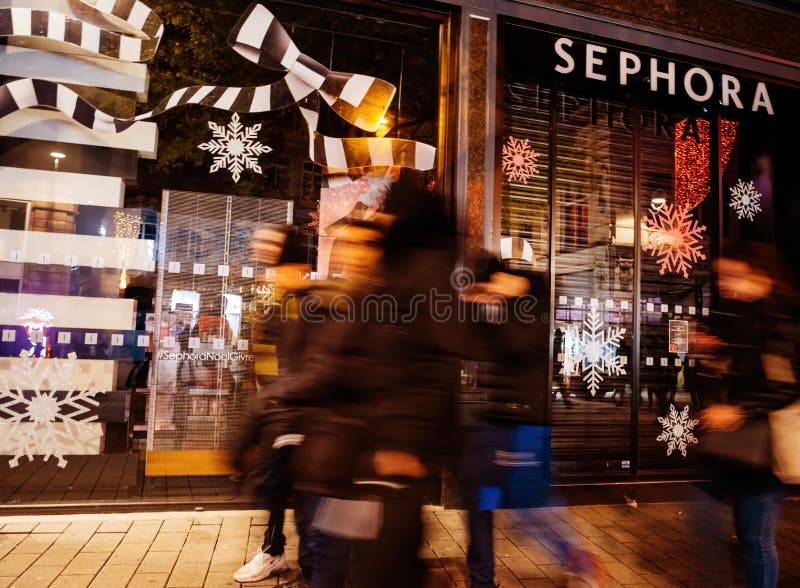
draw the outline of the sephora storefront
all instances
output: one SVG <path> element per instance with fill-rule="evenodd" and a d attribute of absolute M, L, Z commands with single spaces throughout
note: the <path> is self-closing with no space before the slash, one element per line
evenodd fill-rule
<path fill-rule="evenodd" d="M 745 239 L 777 244 L 787 253 L 789 223 L 778 219 L 795 215 L 800 183 L 796 175 L 797 87 L 699 60 L 581 34 L 501 19 L 499 24 L 494 217 L 494 235 L 531 245 L 528 257 L 538 270 L 548 272 L 551 286 L 551 325 L 550 390 L 539 392 L 548 396 L 553 429 L 554 458 L 559 476 L 666 477 L 678 479 L 696 472 L 694 450 L 701 433 L 696 418 L 707 397 L 694 385 L 695 357 L 690 343 L 692 331 L 713 312 L 717 298 L 711 266 L 726 239 Z"/>

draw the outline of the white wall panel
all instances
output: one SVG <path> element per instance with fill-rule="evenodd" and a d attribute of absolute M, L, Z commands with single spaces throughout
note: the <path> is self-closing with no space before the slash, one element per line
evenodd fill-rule
<path fill-rule="evenodd" d="M 75 297 L 55 295 L 21 294 L 0 293 L 0 324 L 11 325 L 21 325 L 19 318 L 29 308 L 39 306 L 48 310 L 54 317 L 53 326 L 68 328 L 118 330 L 132 330 L 134 326 L 135 301 L 130 299 L 97 298 L 93 297 Z"/>
<path fill-rule="evenodd" d="M 51 265 L 65 265 L 65 255 L 77 255 L 77 262 L 70 265 L 93 266 L 93 259 L 102 258 L 104 268 L 129 269 L 147 271 L 153 271 L 154 249 L 154 240 L 126 239 L 111 237 L 40 232 L 36 231 L 20 231 L 0 229 L 0 261 L 12 261 L 12 252 L 21 252 L 22 256 L 17 262 L 38 263 L 40 259 L 39 254 L 49 254 Z"/>
<path fill-rule="evenodd" d="M 111 391 L 116 388 L 117 362 L 113 360 L 79 359 L 72 360 L 53 358 L 38 358 L 34 361 L 44 364 L 39 368 L 51 373 L 56 373 L 49 370 L 48 363 L 57 362 L 64 362 L 72 368 L 68 371 L 72 376 L 71 389 L 87 389 L 93 384 L 98 391 Z M 22 368 L 29 359 L 14 357 L 0 357 L 0 373 L 7 374 L 13 370 Z"/>
<path fill-rule="evenodd" d="M 104 176 L 0 166 L 0 197 L 21 200 L 37 200 L 49 202 L 66 203 L 112 207 L 123 207 L 125 187 L 122 178 Z"/>

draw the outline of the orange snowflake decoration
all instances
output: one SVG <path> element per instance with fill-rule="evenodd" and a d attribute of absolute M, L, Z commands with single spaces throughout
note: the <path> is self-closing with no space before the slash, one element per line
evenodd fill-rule
<path fill-rule="evenodd" d="M 702 234 L 706 229 L 705 225 L 700 225 L 692 216 L 688 209 L 670 204 L 666 204 L 659 209 L 653 212 L 652 216 L 646 218 L 646 222 L 650 231 L 646 238 L 642 240 L 642 248 L 655 257 L 660 268 L 658 273 L 662 275 L 668 271 L 672 273 L 682 274 L 684 278 L 688 278 L 692 264 L 706 257 L 702 250 Z"/>
<path fill-rule="evenodd" d="M 538 172 L 536 165 L 536 161 L 540 154 L 535 151 L 530 145 L 528 139 L 515 139 L 510 135 L 502 150 L 502 169 L 506 176 L 509 182 L 518 181 L 527 184 L 527 180 Z"/>

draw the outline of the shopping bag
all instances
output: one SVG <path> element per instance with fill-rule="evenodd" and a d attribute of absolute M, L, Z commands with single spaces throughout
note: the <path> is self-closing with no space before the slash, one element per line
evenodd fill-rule
<path fill-rule="evenodd" d="M 755 471 L 768 471 L 771 466 L 771 434 L 769 422 L 765 419 L 755 419 L 747 422 L 737 430 L 731 431 L 722 431 L 714 430 L 706 431 L 699 441 L 697 452 L 712 462 L 731 467 L 743 468 Z"/>
<path fill-rule="evenodd" d="M 551 481 L 551 428 L 546 426 L 501 424 L 487 423 L 486 433 L 492 441 L 486 446 L 478 493 L 478 509 L 483 510 L 527 508 L 543 506 L 547 503 Z"/>
<path fill-rule="evenodd" d="M 772 453 L 772 461 L 773 471 L 780 480 L 787 484 L 800 484 L 800 400 L 785 408 L 770 413 L 769 420 L 771 431 Z"/>

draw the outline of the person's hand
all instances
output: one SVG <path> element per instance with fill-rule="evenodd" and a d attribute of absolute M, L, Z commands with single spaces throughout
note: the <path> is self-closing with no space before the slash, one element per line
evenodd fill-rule
<path fill-rule="evenodd" d="M 391 476 L 395 475 L 423 479 L 428 472 L 417 456 L 409 453 L 392 451 L 377 451 L 373 457 L 373 465 L 376 473 L 382 476 Z"/>
<path fill-rule="evenodd" d="M 713 354 L 723 347 L 724 343 L 719 337 L 703 332 L 699 331 L 690 336 L 690 348 L 692 353 L 705 354 Z"/>
<path fill-rule="evenodd" d="M 745 414 L 739 406 L 723 405 L 713 405 L 700 412 L 700 417 L 703 428 L 714 431 L 734 431 L 740 428 L 745 422 Z"/>

